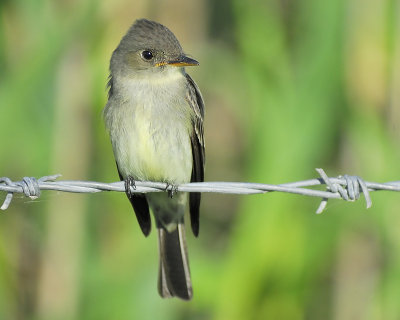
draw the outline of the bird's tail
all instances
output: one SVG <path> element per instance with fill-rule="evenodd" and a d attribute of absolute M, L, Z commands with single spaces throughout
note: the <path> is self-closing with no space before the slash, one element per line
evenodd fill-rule
<path fill-rule="evenodd" d="M 160 257 L 159 274 L 158 287 L 159 293 L 163 298 L 178 297 L 185 300 L 190 300 L 192 297 L 192 288 L 186 244 L 185 228 L 183 223 L 179 223 L 174 231 L 170 232 L 163 228 L 158 228 L 159 246 Z"/>

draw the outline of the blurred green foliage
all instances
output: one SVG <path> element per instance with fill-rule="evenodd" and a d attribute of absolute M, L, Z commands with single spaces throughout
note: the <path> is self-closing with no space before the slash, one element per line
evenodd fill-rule
<path fill-rule="evenodd" d="M 324 167 L 330 175 L 346 173 L 359 175 L 370 181 L 398 180 L 400 172 L 400 33 L 399 4 L 397 0 L 303 1 L 288 0 L 244 1 L 235 0 L 213 1 L 112 1 L 90 0 L 78 1 L 0 1 L 0 134 L 2 138 L 0 174 L 18 180 L 22 177 L 62 173 L 64 179 L 114 181 L 118 179 L 108 137 L 101 120 L 101 111 L 106 101 L 106 83 L 110 54 L 135 18 L 145 17 L 156 20 L 170 27 L 187 51 L 201 62 L 201 67 L 188 70 L 200 87 L 206 100 L 205 130 L 207 147 L 206 180 L 281 183 L 315 177 L 314 167 Z M 342 319 L 400 319 L 400 245 L 398 195 L 385 192 L 373 194 L 373 207 L 367 213 L 363 203 L 329 202 L 327 211 L 321 216 L 313 215 L 319 200 L 285 194 L 246 196 L 203 195 L 200 238 L 188 238 L 194 289 L 194 301 L 162 300 L 157 293 L 157 243 L 154 231 L 147 240 L 142 236 L 128 202 L 123 194 L 72 195 L 44 191 L 40 199 L 32 202 L 18 195 L 8 210 L 0 216 L 0 319 Z"/>

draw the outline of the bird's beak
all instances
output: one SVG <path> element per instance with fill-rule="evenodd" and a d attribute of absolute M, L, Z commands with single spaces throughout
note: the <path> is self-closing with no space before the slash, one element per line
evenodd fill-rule
<path fill-rule="evenodd" d="M 199 62 L 193 59 L 186 56 L 183 56 L 179 58 L 179 59 L 171 61 L 167 61 L 166 64 L 172 66 L 182 67 L 187 66 L 198 66 L 199 64 Z"/>

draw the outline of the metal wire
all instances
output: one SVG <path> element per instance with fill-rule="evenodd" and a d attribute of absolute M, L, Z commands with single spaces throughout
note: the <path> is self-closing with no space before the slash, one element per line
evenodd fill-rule
<path fill-rule="evenodd" d="M 135 187 L 131 187 L 131 193 L 168 192 L 168 191 L 189 192 L 203 192 L 233 194 L 258 194 L 270 192 L 283 192 L 322 198 L 321 202 L 316 212 L 321 214 L 326 207 L 328 199 L 342 199 L 346 201 L 355 201 L 359 199 L 362 192 L 365 199 L 367 208 L 371 207 L 372 203 L 370 192 L 379 190 L 394 191 L 400 192 L 400 181 L 382 183 L 368 182 L 357 176 L 353 176 L 345 175 L 334 178 L 328 177 L 323 169 L 316 169 L 320 178 L 276 185 L 268 184 L 236 182 L 202 182 L 190 183 L 175 185 L 171 185 L 161 182 L 139 181 L 135 181 Z M 61 175 L 52 175 L 43 177 L 36 179 L 32 177 L 25 177 L 20 181 L 13 182 L 7 177 L 0 178 L 0 190 L 7 193 L 4 201 L 0 209 L 5 211 L 9 206 L 15 193 L 22 193 L 33 200 L 40 196 L 41 190 L 54 190 L 66 192 L 81 193 L 95 193 L 105 191 L 110 191 L 125 192 L 125 184 L 123 181 L 119 182 L 108 183 L 89 181 L 70 180 L 56 181 Z M 326 185 L 326 190 L 309 189 L 311 186 Z"/>

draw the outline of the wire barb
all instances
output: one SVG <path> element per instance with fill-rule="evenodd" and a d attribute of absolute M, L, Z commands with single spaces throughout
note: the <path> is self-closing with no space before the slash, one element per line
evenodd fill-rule
<path fill-rule="evenodd" d="M 15 192 L 24 193 L 25 196 L 30 198 L 30 199 L 34 200 L 40 197 L 41 193 L 40 183 L 43 182 L 55 180 L 62 175 L 58 174 L 58 175 L 46 176 L 37 179 L 33 177 L 25 177 L 20 181 L 14 182 L 10 179 L 6 177 L 0 177 L 0 192 L 1 190 L 1 183 L 7 186 L 22 189 Z M 8 192 L 4 201 L 0 209 L 5 211 L 9 206 L 12 200 L 14 192 Z"/>
<path fill-rule="evenodd" d="M 367 210 L 372 206 L 372 202 L 369 191 L 367 185 L 364 180 L 358 176 L 354 176 L 346 175 L 340 176 L 335 181 L 328 177 L 323 169 L 317 168 L 316 170 L 327 187 L 327 189 L 333 193 L 340 195 L 341 198 L 346 201 L 357 201 L 360 197 L 360 188 L 365 197 Z M 328 199 L 327 198 L 323 198 L 316 212 L 318 214 L 322 213 L 326 207 Z"/>
<path fill-rule="evenodd" d="M 135 188 L 130 188 L 131 193 L 168 192 L 206 192 L 232 194 L 262 194 L 270 192 L 283 192 L 321 198 L 320 204 L 316 211 L 317 214 L 322 213 L 326 207 L 328 199 L 342 199 L 346 201 L 355 201 L 359 199 L 362 192 L 365 199 L 367 208 L 371 207 L 372 203 L 370 192 L 379 190 L 394 191 L 400 192 L 400 181 L 382 183 L 368 182 L 357 176 L 344 175 L 336 178 L 329 178 L 323 169 L 316 169 L 321 178 L 281 184 L 277 185 L 269 184 L 234 182 L 201 182 L 181 184 L 172 186 L 164 182 L 135 181 Z M 22 193 L 26 196 L 32 199 L 37 199 L 40 195 L 42 190 L 54 190 L 66 192 L 83 193 L 94 193 L 106 191 L 126 192 L 125 182 L 101 183 L 103 182 L 73 180 L 55 181 L 60 175 L 53 175 L 51 176 L 45 176 L 38 179 L 31 177 L 25 177 L 20 181 L 13 182 L 7 177 L 0 178 L 0 190 L 7 193 L 4 201 L 0 209 L 5 211 L 9 206 L 15 193 Z M 326 190 L 318 190 L 307 187 L 318 186 L 326 184 Z"/>

